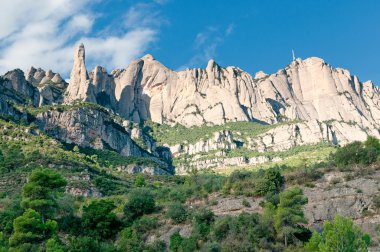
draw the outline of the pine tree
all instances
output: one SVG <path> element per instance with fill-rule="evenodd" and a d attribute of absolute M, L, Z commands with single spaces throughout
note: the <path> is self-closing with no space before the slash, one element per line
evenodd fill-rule
<path fill-rule="evenodd" d="M 286 190 L 280 194 L 280 201 L 274 217 L 275 221 L 275 228 L 279 237 L 284 240 L 285 247 L 287 247 L 289 241 L 293 241 L 296 239 L 294 234 L 302 231 L 301 227 L 300 225 L 307 222 L 304 216 L 303 210 L 303 206 L 308 202 L 307 198 L 303 194 L 302 190 L 298 187 L 294 187 Z"/>

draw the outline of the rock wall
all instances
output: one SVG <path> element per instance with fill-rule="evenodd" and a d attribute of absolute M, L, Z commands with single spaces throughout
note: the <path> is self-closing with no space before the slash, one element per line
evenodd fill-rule
<path fill-rule="evenodd" d="M 113 149 L 126 156 L 144 156 L 140 149 L 131 139 L 126 130 L 115 123 L 109 115 L 101 111 L 85 108 L 79 108 L 60 112 L 54 110 L 41 113 L 36 116 L 36 123 L 39 127 L 50 135 L 67 143 L 73 143 L 85 147 L 89 147 L 97 149 L 105 149 L 107 144 Z"/>
<path fill-rule="evenodd" d="M 372 127 L 379 124 L 380 115 L 379 96 L 379 89 L 370 82 L 361 83 L 356 76 L 352 76 L 347 70 L 332 67 L 321 59 L 313 57 L 305 60 L 298 59 L 276 73 L 270 75 L 260 72 L 253 77 L 239 68 L 230 66 L 223 69 L 212 60 L 208 62 L 206 69 L 189 69 L 177 72 L 171 70 L 154 59 L 150 54 L 132 62 L 126 69 L 114 70 L 109 76 L 104 68 L 96 67 L 89 75 L 85 75 L 84 48 L 81 44 L 75 55 L 74 64 L 67 96 L 68 101 L 79 99 L 95 102 L 99 96 L 107 100 L 110 107 L 114 108 L 122 117 L 138 122 L 149 119 L 158 123 L 173 124 L 177 123 L 187 126 L 210 124 L 221 124 L 232 121 L 257 121 L 271 124 L 285 119 L 353 121 L 363 127 Z"/>
<path fill-rule="evenodd" d="M 222 168 L 230 166 L 240 166 L 255 165 L 270 162 L 283 160 L 279 157 L 271 157 L 265 156 L 265 152 L 282 152 L 290 149 L 296 146 L 309 145 L 313 145 L 323 143 L 329 143 L 335 145 L 343 145 L 355 141 L 365 141 L 368 135 L 371 135 L 380 138 L 379 132 L 377 128 L 362 128 L 358 124 L 335 121 L 324 122 L 320 122 L 316 120 L 297 122 L 279 125 L 276 127 L 270 127 L 266 132 L 253 137 L 242 137 L 240 132 L 222 131 L 214 133 L 214 136 L 208 139 L 203 139 L 193 144 L 179 143 L 168 147 L 175 158 L 180 161 L 176 169 L 177 173 L 186 173 L 187 170 L 192 169 Z M 243 149 L 253 153 L 259 153 L 254 157 L 240 156 L 228 157 L 228 151 L 237 149 Z"/>

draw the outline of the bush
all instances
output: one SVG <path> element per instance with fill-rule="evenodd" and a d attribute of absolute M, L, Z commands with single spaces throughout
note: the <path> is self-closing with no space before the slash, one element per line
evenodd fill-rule
<path fill-rule="evenodd" d="M 69 239 L 68 250 L 68 251 L 75 252 L 91 251 L 96 252 L 100 252 L 99 248 L 99 244 L 97 240 L 92 237 L 72 237 Z"/>
<path fill-rule="evenodd" d="M 352 220 L 338 215 L 334 218 L 333 222 L 325 221 L 322 234 L 314 232 L 311 238 L 307 244 L 306 243 L 305 249 L 307 252 L 330 251 L 367 251 L 368 247 L 370 244 L 370 236 L 362 232 L 358 226 L 354 225 Z"/>
<path fill-rule="evenodd" d="M 144 176 L 141 174 L 137 174 L 139 175 L 136 175 L 135 179 L 134 184 L 136 187 L 144 187 L 146 184 Z"/>
<path fill-rule="evenodd" d="M 175 252 L 179 251 L 180 248 L 183 240 L 182 236 L 177 232 L 175 233 L 174 234 L 170 236 L 170 245 L 169 247 L 171 251 Z"/>
<path fill-rule="evenodd" d="M 148 233 L 149 231 L 158 227 L 158 219 L 155 217 L 150 217 L 144 216 L 139 219 L 135 221 L 134 222 L 132 227 L 137 233 L 142 235 Z"/>
<path fill-rule="evenodd" d="M 242 204 L 244 207 L 251 207 L 251 205 L 248 201 L 247 199 L 243 199 Z"/>
<path fill-rule="evenodd" d="M 281 174 L 280 169 L 277 167 L 273 167 L 275 168 L 270 168 L 266 170 L 264 175 L 263 178 L 258 181 L 256 188 L 256 195 L 264 196 L 268 193 L 274 193 L 279 192 L 284 183 L 284 178 Z"/>
<path fill-rule="evenodd" d="M 106 239 L 114 236 L 117 232 L 120 226 L 120 224 L 117 219 L 116 215 L 112 212 L 116 207 L 113 202 L 105 200 L 101 200 L 97 201 L 93 201 L 89 206 L 83 208 L 82 226 L 85 230 L 86 235 L 90 235 L 99 239 Z"/>
<path fill-rule="evenodd" d="M 169 247 L 171 251 L 175 252 L 179 251 L 184 252 L 192 252 L 197 250 L 197 246 L 196 241 L 193 237 L 185 238 L 184 238 L 177 232 L 178 233 L 174 233 L 170 238 L 170 247 Z"/>
<path fill-rule="evenodd" d="M 193 220 L 193 233 L 198 237 L 203 238 L 205 237 L 209 234 L 210 230 L 210 225 L 213 223 L 214 219 L 214 213 L 210 210 L 206 208 L 201 208 L 201 209 L 194 213 Z"/>
<path fill-rule="evenodd" d="M 366 164 L 370 164 L 376 161 L 380 153 L 380 145 L 379 140 L 373 137 L 369 136 L 365 142 L 363 143 L 356 141 L 338 149 L 336 153 L 331 156 L 333 160 L 337 166 L 346 166 L 352 164 L 360 164 L 358 163 Z"/>
<path fill-rule="evenodd" d="M 140 216 L 144 214 L 148 214 L 153 212 L 155 208 L 155 201 L 154 197 L 149 190 L 148 190 L 144 188 L 139 188 L 132 190 L 128 195 L 128 201 L 125 207 L 125 214 L 133 218 Z"/>
<path fill-rule="evenodd" d="M 168 218 L 172 219 L 173 222 L 177 224 L 180 223 L 184 222 L 187 218 L 187 211 L 185 207 L 180 202 L 176 202 L 169 205 L 166 215 Z"/>

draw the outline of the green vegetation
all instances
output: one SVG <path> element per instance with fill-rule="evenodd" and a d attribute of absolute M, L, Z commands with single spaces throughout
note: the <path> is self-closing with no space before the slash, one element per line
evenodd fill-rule
<path fill-rule="evenodd" d="M 360 229 L 360 228 L 353 224 L 352 220 L 338 215 L 334 218 L 333 222 L 325 221 L 322 234 L 314 232 L 311 238 L 305 247 L 306 252 L 323 252 L 334 251 L 338 252 L 359 251 L 368 251 L 368 247 L 370 244 L 370 238 L 368 234 L 364 234 Z"/>
<path fill-rule="evenodd" d="M 303 206 L 308 202 L 301 188 L 312 186 L 326 171 L 351 169 L 354 174 L 369 174 L 368 164 L 378 160 L 380 143 L 372 137 L 362 144 L 355 143 L 339 149 L 324 144 L 298 147 L 282 153 L 269 152 L 265 155 L 283 157 L 283 163 L 262 165 L 251 170 L 236 170 L 225 176 L 209 171 L 195 172 L 185 176 L 153 176 L 145 174 L 133 175 L 124 173 L 120 168 L 130 164 L 160 166 L 155 162 L 144 158 L 124 157 L 110 150 L 103 151 L 60 143 L 41 132 L 33 125 L 0 120 L 0 251 L 179 251 L 304 251 L 330 251 L 343 243 L 353 251 L 365 251 L 371 239 L 348 220 L 337 217 L 333 223 L 327 222 L 320 234 L 306 228 Z M 169 142 L 196 141 L 204 137 L 209 137 L 222 126 L 201 127 L 189 130 L 178 126 L 170 128 L 154 125 L 145 130 L 163 140 L 166 133 Z M 240 199 L 245 211 L 258 205 L 263 208 L 263 212 L 221 215 L 215 210 L 223 198 L 236 198 Z M 227 124 L 227 129 L 244 139 L 264 132 L 271 127 L 252 123 Z M 243 148 L 227 152 L 228 157 L 239 156 L 252 157 L 256 154 Z M 324 163 L 310 164 L 306 157 L 315 152 L 314 159 L 331 155 Z M 355 169 L 356 165 L 367 169 Z M 174 230 L 170 235 L 166 235 L 169 230 Z M 348 239 L 337 239 L 346 235 Z M 53 109 L 67 109 L 57 106 Z M 63 191 L 78 195 L 73 196 Z"/>
<path fill-rule="evenodd" d="M 60 174 L 48 169 L 42 170 L 34 170 L 30 176 L 28 183 L 25 184 L 23 188 L 23 195 L 21 203 L 21 207 L 25 209 L 25 212 L 14 220 L 13 225 L 13 232 L 9 239 L 10 251 L 36 251 L 43 243 L 45 241 L 55 235 L 58 228 L 58 224 L 54 219 L 56 215 L 54 210 L 59 207 L 56 200 L 59 196 L 67 182 L 64 179 Z"/>
<path fill-rule="evenodd" d="M 177 224 L 186 221 L 186 220 L 188 216 L 188 211 L 184 205 L 182 203 L 178 202 L 174 202 L 168 206 L 168 209 L 166 215 L 168 218 L 172 219 L 173 222 Z"/>
<path fill-rule="evenodd" d="M 279 194 L 279 203 L 276 210 L 274 217 L 275 223 L 275 228 L 279 237 L 283 239 L 285 247 L 287 247 L 290 241 L 291 242 L 295 243 L 294 239 L 298 239 L 296 235 L 302 233 L 303 231 L 300 225 L 308 223 L 304 216 L 303 210 L 303 206 L 308 202 L 307 198 L 303 194 L 302 190 L 297 187 L 293 187 Z"/>
<path fill-rule="evenodd" d="M 355 142 L 348 144 L 337 151 L 332 157 L 335 163 L 339 166 L 345 166 L 353 164 L 370 164 L 376 161 L 380 153 L 380 146 L 379 141 L 375 138 L 370 136 L 364 143 L 359 142 Z"/>
<path fill-rule="evenodd" d="M 152 136 L 157 142 L 160 145 L 166 144 L 173 145 L 180 143 L 194 143 L 202 139 L 206 140 L 212 138 L 215 132 L 228 130 L 233 134 L 242 138 L 243 139 L 250 137 L 254 137 L 267 131 L 275 127 L 286 124 L 294 123 L 299 121 L 292 121 L 281 123 L 274 125 L 264 125 L 259 123 L 249 122 L 230 122 L 222 125 L 208 126 L 204 126 L 187 128 L 181 125 L 176 125 L 172 127 L 168 125 L 162 124 L 162 125 L 147 121 L 144 126 L 144 131 Z"/>

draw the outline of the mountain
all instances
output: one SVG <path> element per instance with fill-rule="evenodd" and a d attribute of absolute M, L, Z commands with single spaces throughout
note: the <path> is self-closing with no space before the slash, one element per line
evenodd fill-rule
<path fill-rule="evenodd" d="M 211 59 L 205 69 L 189 69 L 177 72 L 173 71 L 166 67 L 149 55 L 134 61 L 126 68 L 121 70 L 115 70 L 109 75 L 104 68 L 98 66 L 88 74 L 85 67 L 84 46 L 80 45 L 75 54 L 70 83 L 67 90 L 67 101 L 80 100 L 102 104 L 112 108 L 123 117 L 138 122 L 149 119 L 156 123 L 173 125 L 177 123 L 187 126 L 215 125 L 236 121 L 259 121 L 264 123 L 273 124 L 285 119 L 311 120 L 315 119 L 321 121 L 332 120 L 356 122 L 364 127 L 377 127 L 380 118 L 379 89 L 371 82 L 361 82 L 347 70 L 333 68 L 321 59 L 315 57 L 304 60 L 298 59 L 283 69 L 274 74 L 268 75 L 262 72 L 257 73 L 255 77 L 236 67 L 222 68 Z"/>
<path fill-rule="evenodd" d="M 5 115 L 35 123 L 43 131 L 62 142 L 97 149 L 111 149 L 125 156 L 139 156 L 153 159 L 176 169 L 176 173 L 185 173 L 191 169 L 216 168 L 234 166 L 253 166 L 272 161 L 281 161 L 294 146 L 309 151 L 309 146 L 344 145 L 353 141 L 363 141 L 370 135 L 380 138 L 380 90 L 371 81 L 361 82 L 347 70 L 333 67 L 318 58 L 298 59 L 274 74 L 257 73 L 254 77 L 237 67 L 231 66 L 224 68 L 211 59 L 205 69 L 188 69 L 176 72 L 166 67 L 149 55 L 133 61 L 124 69 L 116 69 L 109 74 L 104 67 L 98 66 L 88 73 L 84 45 L 80 44 L 74 54 L 74 61 L 69 83 L 65 82 L 58 73 L 32 68 L 25 73 L 18 69 L 6 73 L 0 80 L 0 112 Z"/>
<path fill-rule="evenodd" d="M 41 177 L 37 190 L 50 192 L 48 180 L 61 174 L 67 182 L 63 194 L 57 193 L 57 209 L 54 219 L 59 235 L 46 241 L 40 239 L 32 246 L 64 246 L 69 250 L 120 251 L 214 250 L 219 251 L 283 251 L 294 248 L 302 249 L 311 235 L 311 230 L 322 230 L 323 223 L 339 214 L 352 219 L 353 223 L 371 235 L 371 245 L 368 236 L 355 227 L 357 238 L 365 248 L 379 245 L 380 206 L 379 187 L 380 174 L 379 111 L 379 89 L 371 82 L 361 82 L 344 69 L 335 69 L 319 58 L 298 59 L 275 74 L 258 73 L 253 77 L 237 67 L 222 68 L 211 59 L 205 69 L 189 69 L 177 72 L 169 69 L 149 55 L 133 61 L 127 68 L 114 70 L 109 74 L 104 67 L 96 66 L 90 73 L 86 67 L 85 47 L 81 43 L 75 52 L 73 67 L 68 84 L 58 73 L 32 68 L 25 72 L 17 68 L 0 77 L 0 229 L 4 237 L 0 241 L 0 248 L 19 245 L 15 242 L 8 244 L 18 233 L 17 222 L 27 217 L 22 208 L 31 185 L 37 185 L 36 178 Z M 307 218 L 296 225 L 298 231 L 290 241 L 292 247 L 287 247 L 280 235 L 285 224 L 276 225 L 277 218 L 284 209 L 286 202 L 293 202 L 287 211 L 296 212 Z M 149 206 L 149 212 L 141 208 Z"/>

